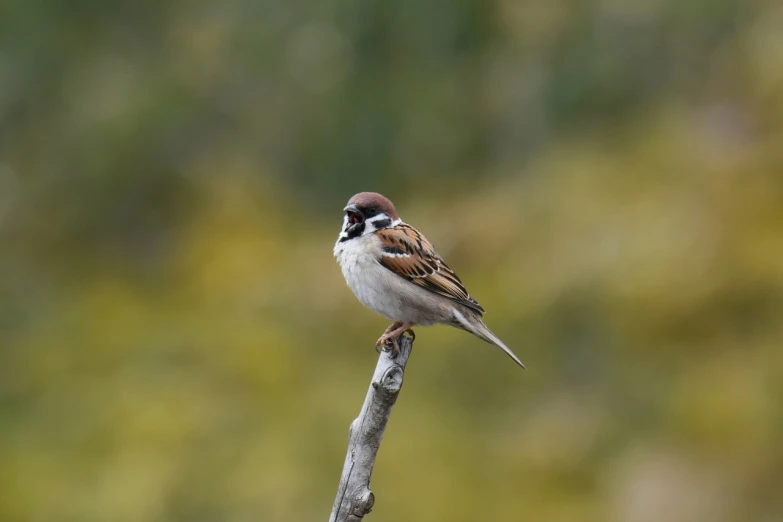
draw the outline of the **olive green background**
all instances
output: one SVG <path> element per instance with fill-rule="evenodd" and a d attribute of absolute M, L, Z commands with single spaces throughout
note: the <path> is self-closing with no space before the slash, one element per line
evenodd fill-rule
<path fill-rule="evenodd" d="M 783 6 L 778 0 L 458 0 L 164 1 L 4 0 L 0 5 L 0 520 L 11 522 L 263 522 L 327 520 L 343 462 L 349 424 L 358 412 L 377 358 L 372 345 L 388 323 L 360 305 L 345 285 L 332 254 L 346 200 L 356 191 L 379 190 L 394 200 L 402 217 L 425 233 L 487 311 L 486 322 L 529 366 L 525 373 L 494 347 L 446 326 L 420 329 L 404 385 L 380 451 L 372 483 L 378 502 L 368 521 L 775 522 L 783 518 Z"/>

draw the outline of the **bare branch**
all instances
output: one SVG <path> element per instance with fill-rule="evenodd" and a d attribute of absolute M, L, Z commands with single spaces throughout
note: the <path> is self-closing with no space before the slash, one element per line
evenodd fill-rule
<path fill-rule="evenodd" d="M 400 354 L 393 358 L 390 352 L 381 352 L 372 381 L 359 416 L 352 422 L 349 432 L 349 444 L 344 466 L 333 509 L 330 518 L 330 522 L 358 522 L 371 511 L 374 504 L 374 495 L 368 487 L 376 457 L 392 408 L 396 401 L 402 385 L 405 366 L 411 353 L 413 341 L 407 335 L 398 339 Z"/>

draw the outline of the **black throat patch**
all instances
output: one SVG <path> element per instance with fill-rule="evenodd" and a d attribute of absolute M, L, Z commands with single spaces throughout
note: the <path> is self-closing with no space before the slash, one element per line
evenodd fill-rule
<path fill-rule="evenodd" d="M 342 242 L 361 236 L 365 229 L 365 221 L 355 226 L 349 231 L 345 237 L 341 238 L 339 242 Z"/>

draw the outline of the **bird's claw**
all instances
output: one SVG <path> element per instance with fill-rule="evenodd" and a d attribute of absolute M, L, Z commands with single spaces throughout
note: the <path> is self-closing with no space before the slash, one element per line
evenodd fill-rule
<path fill-rule="evenodd" d="M 386 352 L 392 351 L 392 357 L 399 355 L 400 351 L 396 338 L 391 337 L 384 334 L 376 343 L 375 347 L 377 353 Z"/>
<path fill-rule="evenodd" d="M 401 328 L 405 328 L 406 325 L 399 321 L 397 321 L 390 326 L 389 326 L 376 343 L 376 352 L 380 353 L 380 351 L 388 352 L 392 352 L 391 358 L 394 358 L 400 354 L 400 349 L 398 343 L 399 336 L 408 333 L 413 341 L 415 338 L 415 334 L 411 328 L 407 328 L 401 331 Z"/>
<path fill-rule="evenodd" d="M 397 338 L 391 338 L 387 340 L 385 345 L 386 351 L 391 351 L 392 353 L 391 357 L 396 358 L 400 353 L 400 349 L 397 342 Z"/>

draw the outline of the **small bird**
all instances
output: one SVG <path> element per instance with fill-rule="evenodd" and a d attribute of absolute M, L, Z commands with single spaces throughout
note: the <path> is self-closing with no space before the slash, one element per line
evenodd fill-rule
<path fill-rule="evenodd" d="M 334 248 L 334 253 L 348 285 L 359 300 L 368 308 L 393 321 L 376 343 L 376 347 L 391 348 L 396 356 L 399 352 L 398 337 L 406 332 L 415 338 L 412 327 L 444 324 L 470 332 L 481 339 L 500 348 L 520 366 L 526 368 L 519 358 L 481 321 L 485 310 L 467 292 L 458 276 L 446 264 L 428 240 L 415 228 L 400 219 L 392 202 L 379 193 L 362 192 L 352 196 L 344 210 L 343 226 Z"/>

